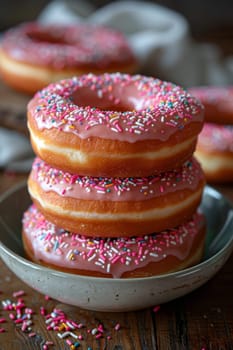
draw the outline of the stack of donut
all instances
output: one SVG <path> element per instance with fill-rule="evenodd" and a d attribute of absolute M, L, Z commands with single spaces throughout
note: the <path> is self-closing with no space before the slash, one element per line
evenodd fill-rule
<path fill-rule="evenodd" d="M 227 86 L 223 87 L 215 86 L 201 86 L 201 87 L 190 88 L 190 93 L 197 97 L 201 101 L 205 108 L 205 123 L 202 131 L 198 139 L 197 149 L 195 154 L 202 166 L 206 176 L 207 181 L 211 183 L 226 183 L 233 182 L 233 86 Z"/>
<path fill-rule="evenodd" d="M 198 210 L 205 182 L 203 171 L 193 156 L 198 136 L 203 126 L 203 106 L 199 101 L 177 85 L 149 77 L 116 73 L 99 75 L 89 74 L 57 82 L 36 93 L 28 105 L 28 125 L 32 145 L 36 155 L 28 181 L 28 189 L 33 203 L 24 215 L 22 236 L 26 253 L 31 260 L 56 269 L 83 275 L 119 278 L 146 277 L 179 270 L 199 262 L 202 256 L 205 238 L 205 218 Z"/>
<path fill-rule="evenodd" d="M 138 67 L 138 62 L 125 36 L 121 33 L 108 27 L 81 24 L 77 25 L 43 25 L 37 22 L 32 22 L 28 23 L 24 23 L 9 30 L 4 33 L 1 41 L 0 54 L 0 71 L 2 78 L 6 84 L 19 91 L 32 94 L 46 86 L 50 83 L 58 80 L 91 72 L 98 74 L 117 71 L 127 73 L 135 73 Z"/>

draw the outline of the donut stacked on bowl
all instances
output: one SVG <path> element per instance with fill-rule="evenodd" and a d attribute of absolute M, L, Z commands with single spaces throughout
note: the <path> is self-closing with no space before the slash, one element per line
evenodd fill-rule
<path fill-rule="evenodd" d="M 23 219 L 23 240 L 27 255 L 34 261 L 62 270 L 90 276 L 115 277 L 146 277 L 178 270 L 197 263 L 201 259 L 205 237 L 205 219 L 197 210 L 201 200 L 205 180 L 201 167 L 193 156 L 197 139 L 203 124 L 203 105 L 180 87 L 171 83 L 145 76 L 114 73 L 99 75 L 90 74 L 53 83 L 35 95 L 28 105 L 28 125 L 32 145 L 36 155 L 28 181 L 28 188 L 33 204 L 26 212 Z"/>
<path fill-rule="evenodd" d="M 202 86 L 190 89 L 190 92 L 201 101 L 205 108 L 205 123 L 202 131 L 198 139 L 197 149 L 195 154 L 202 166 L 206 176 L 207 181 L 211 183 L 226 183 L 233 182 L 233 86 Z"/>
<path fill-rule="evenodd" d="M 88 24 L 70 25 L 53 24 L 46 25 L 35 22 L 22 24 L 10 29 L 4 33 L 1 41 L 0 54 L 0 70 L 2 77 L 6 84 L 17 90 L 31 94 L 53 82 L 70 77 L 85 74 L 89 72 L 100 74 L 106 72 L 113 72 L 117 71 L 127 73 L 135 73 L 138 68 L 138 63 L 126 37 L 118 31 L 106 27 Z"/>

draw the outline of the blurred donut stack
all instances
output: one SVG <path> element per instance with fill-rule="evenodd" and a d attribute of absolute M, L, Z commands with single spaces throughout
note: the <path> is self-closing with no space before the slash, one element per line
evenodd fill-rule
<path fill-rule="evenodd" d="M 228 183 L 233 182 L 233 86 L 202 86 L 198 87 L 190 88 L 190 93 L 197 97 L 203 104 L 205 108 L 205 122 L 204 127 L 199 137 L 197 146 L 196 155 L 202 166 L 206 176 L 207 181 L 211 183 Z"/>

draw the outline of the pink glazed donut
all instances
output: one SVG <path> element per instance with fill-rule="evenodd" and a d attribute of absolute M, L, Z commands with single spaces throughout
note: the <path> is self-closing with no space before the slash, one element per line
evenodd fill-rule
<path fill-rule="evenodd" d="M 188 220 L 196 210 L 201 201 L 203 188 L 205 184 L 204 174 L 199 164 L 195 159 L 191 159 L 175 170 L 157 175 L 145 177 L 111 178 L 87 176 L 83 176 L 62 171 L 51 166 L 37 158 L 34 162 L 28 182 L 28 190 L 33 201 L 46 218 L 60 227 L 73 231 L 77 231 L 81 234 L 108 237 L 110 232 L 113 237 L 121 237 L 131 235 L 140 235 L 159 231 L 177 226 Z"/>
<path fill-rule="evenodd" d="M 63 170 L 84 175 L 115 177 L 140 176 L 146 176 L 163 171 L 168 171 L 180 166 L 191 157 L 195 148 L 198 135 L 202 128 L 204 119 L 204 110 L 202 104 L 179 86 L 150 77 L 115 73 L 111 74 L 96 75 L 90 74 L 61 81 L 51 85 L 36 94 L 28 104 L 28 126 L 34 151 L 38 156 L 49 164 Z"/>
<path fill-rule="evenodd" d="M 26 23 L 11 29 L 4 34 L 2 39 L 0 53 L 0 70 L 4 81 L 12 87 L 18 90 L 32 94 L 46 86 L 50 83 L 62 79 L 91 72 L 97 74 L 101 74 L 105 72 L 116 72 L 135 73 L 137 69 L 138 65 L 137 61 L 127 40 L 122 33 L 105 27 L 86 25 L 44 25 L 36 23 Z"/>
<path fill-rule="evenodd" d="M 205 108 L 205 118 L 206 122 L 214 123 L 219 124 L 224 124 L 233 125 L 233 86 L 202 86 L 198 87 L 194 87 L 189 89 L 190 93 L 195 96 L 201 101 Z"/>
<path fill-rule="evenodd" d="M 203 214 L 195 213 L 189 221 L 176 228 L 162 232 L 158 234 L 144 235 L 138 237 L 116 238 L 102 238 L 86 237 L 79 234 L 67 231 L 56 226 L 50 222 L 33 205 L 24 213 L 22 235 L 26 255 L 34 262 L 62 271 L 83 275 L 99 277 L 122 278 L 128 278 L 147 277 L 177 271 L 198 263 L 202 257 L 203 253 L 205 238 L 205 220 Z"/>
<path fill-rule="evenodd" d="M 233 182 L 233 125 L 222 125 L 209 123 L 205 123 L 204 127 L 199 137 L 197 147 L 195 154 L 197 158 L 200 162 L 204 171 L 207 181 L 213 183 L 228 183 Z"/>
<path fill-rule="evenodd" d="M 205 108 L 205 118 L 206 122 L 202 131 L 198 139 L 197 149 L 195 154 L 202 166 L 206 176 L 207 181 L 213 183 L 224 183 L 233 182 L 233 86 L 207 86 L 203 87 L 197 87 L 189 89 L 189 92 L 198 98 L 203 104 Z"/>

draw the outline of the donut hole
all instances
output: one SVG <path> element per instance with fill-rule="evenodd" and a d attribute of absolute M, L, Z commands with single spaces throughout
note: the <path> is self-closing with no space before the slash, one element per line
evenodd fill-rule
<path fill-rule="evenodd" d="M 33 41 L 39 43 L 55 44 L 59 44 L 66 45 L 67 44 L 65 40 L 62 36 L 59 35 L 59 36 L 54 33 L 45 32 L 41 31 L 33 31 L 29 33 L 27 33 L 27 36 Z"/>
<path fill-rule="evenodd" d="M 137 90 L 131 88 L 127 88 L 119 90 L 118 88 L 112 90 L 111 93 L 107 92 L 102 92 L 102 90 L 93 90 L 87 87 L 83 87 L 77 90 L 71 97 L 73 102 L 80 107 L 90 107 L 99 109 L 105 111 L 114 111 L 118 112 L 137 111 L 147 108 L 149 105 L 149 101 L 143 97 L 140 96 Z"/>

